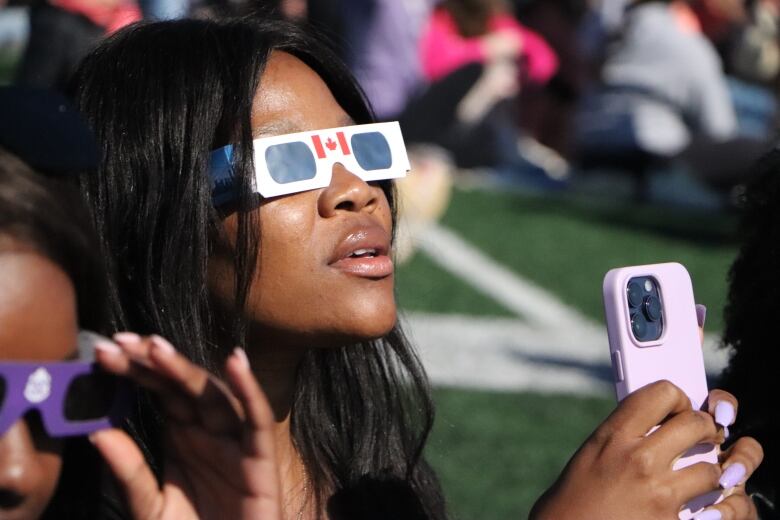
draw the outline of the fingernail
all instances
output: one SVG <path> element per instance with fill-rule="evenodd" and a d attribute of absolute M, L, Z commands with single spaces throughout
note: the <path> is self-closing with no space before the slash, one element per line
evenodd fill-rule
<path fill-rule="evenodd" d="M 105 340 L 96 340 L 93 344 L 95 349 L 108 354 L 113 355 L 121 354 L 122 350 L 115 344 L 109 341 Z"/>
<path fill-rule="evenodd" d="M 176 350 L 174 346 L 164 338 L 158 335 L 152 335 L 151 338 L 153 345 L 157 347 L 162 353 L 167 355 L 171 355 L 175 354 Z"/>
<path fill-rule="evenodd" d="M 730 436 L 729 428 L 724 426 L 723 428 L 724 436 L 724 440 L 728 439 Z"/>
<path fill-rule="evenodd" d="M 734 463 L 727 468 L 723 473 L 719 481 L 720 486 L 724 489 L 729 489 L 740 483 L 744 478 L 746 474 L 746 469 L 744 465 L 740 463 Z"/>
<path fill-rule="evenodd" d="M 693 517 L 694 520 L 722 520 L 722 515 L 719 510 L 714 509 L 706 510 L 698 514 Z"/>
<path fill-rule="evenodd" d="M 703 328 L 706 321 L 707 309 L 706 305 L 698 304 L 694 307 L 696 307 L 696 312 L 698 325 Z"/>
<path fill-rule="evenodd" d="M 240 347 L 236 347 L 234 350 L 234 355 L 239 359 L 246 369 L 250 369 L 250 366 L 248 358 L 244 349 Z"/>
<path fill-rule="evenodd" d="M 733 405 L 727 401 L 720 401 L 716 404 L 715 411 L 715 422 L 723 427 L 727 427 L 733 423 L 735 418 L 735 410 Z"/>
<path fill-rule="evenodd" d="M 121 343 L 137 343 L 141 341 L 141 337 L 137 334 L 130 332 L 119 332 L 113 335 L 113 339 Z"/>

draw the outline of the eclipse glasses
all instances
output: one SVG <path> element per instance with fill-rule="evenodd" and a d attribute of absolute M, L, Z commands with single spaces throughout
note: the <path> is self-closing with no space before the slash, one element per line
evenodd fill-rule
<path fill-rule="evenodd" d="M 352 173 L 367 182 L 405 177 L 410 166 L 400 127 L 397 121 L 349 126 L 315 131 L 295 133 L 257 139 L 253 141 L 256 191 L 265 198 L 280 196 L 326 187 L 330 184 L 334 164 L 339 163 Z M 228 145 L 212 152 L 210 171 L 213 189 L 212 195 L 215 205 L 219 206 L 236 198 L 236 189 L 232 166 L 233 145 Z"/>
<path fill-rule="evenodd" d="M 102 371 L 95 362 L 79 360 L 74 361 L 42 362 L 0 362 L 0 435 L 4 434 L 15 422 L 31 411 L 37 410 L 47 433 L 51 437 L 81 436 L 118 425 L 128 410 L 131 388 L 127 381 Z M 81 332 L 78 342 L 99 337 L 95 334 Z"/>

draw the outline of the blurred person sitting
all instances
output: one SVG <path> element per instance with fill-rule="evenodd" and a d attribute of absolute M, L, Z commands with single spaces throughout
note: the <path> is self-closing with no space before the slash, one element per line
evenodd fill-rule
<path fill-rule="evenodd" d="M 504 0 L 447 0 L 436 6 L 423 31 L 420 40 L 420 63 L 422 72 L 429 85 L 421 97 L 413 101 L 400 120 L 410 141 L 434 142 L 451 151 L 459 167 L 487 167 L 519 175 L 523 172 L 523 160 L 518 151 L 518 131 L 516 121 L 516 97 L 523 81 L 545 83 L 556 73 L 558 65 L 557 56 L 540 36 L 521 25 L 513 16 Z"/>
<path fill-rule="evenodd" d="M 626 23 L 622 36 L 609 50 L 602 69 L 600 83 L 583 99 L 576 123 L 576 138 L 580 161 L 585 166 L 615 165 L 636 172 L 642 180 L 653 165 L 669 163 L 673 160 L 682 157 L 695 173 L 716 186 L 730 187 L 739 180 L 745 164 L 753 161 L 766 146 L 762 140 L 739 139 L 737 119 L 720 59 L 711 43 L 702 35 L 690 29 L 690 17 L 681 19 L 671 0 L 641 0 L 631 3 L 626 12 Z"/>
<path fill-rule="evenodd" d="M 776 311 L 774 303 L 780 284 L 780 271 L 777 260 L 780 252 L 780 151 L 776 148 L 759 162 L 753 171 L 754 180 L 749 186 L 742 200 L 740 231 L 742 243 L 739 253 L 729 272 L 728 302 L 725 311 L 725 329 L 723 335 L 723 344 L 731 354 L 729 364 L 722 376 L 723 387 L 739 394 L 744 401 L 739 411 L 740 419 L 732 429 L 738 435 L 750 434 L 760 441 L 764 440 L 765 454 L 764 464 L 754 476 L 748 488 L 760 510 L 762 520 L 778 520 L 780 515 L 777 505 L 780 500 L 780 454 L 776 442 L 780 435 L 780 414 L 776 412 L 775 398 L 778 394 L 777 383 L 777 368 L 771 349 L 776 340 Z"/>
<path fill-rule="evenodd" d="M 104 35 L 112 33 L 124 26 L 141 19 L 141 14 L 134 0 L 34 0 L 30 10 L 30 24 L 29 39 L 15 74 L 14 83 L 25 86 L 65 91 L 69 80 L 81 60 Z"/>

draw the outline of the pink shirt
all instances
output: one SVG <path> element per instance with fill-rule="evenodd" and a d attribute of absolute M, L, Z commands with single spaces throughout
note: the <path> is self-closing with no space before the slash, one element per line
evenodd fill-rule
<path fill-rule="evenodd" d="M 142 19 L 141 11 L 134 0 L 121 0 L 113 6 L 107 5 L 97 2 L 78 0 L 51 0 L 51 4 L 67 11 L 78 13 L 86 17 L 95 24 L 106 29 L 106 34 L 110 34 L 125 26 Z"/>
<path fill-rule="evenodd" d="M 429 81 L 439 80 L 465 65 L 473 62 L 484 63 L 485 55 L 481 37 L 466 38 L 460 35 L 454 20 L 450 13 L 443 9 L 436 9 L 431 16 L 421 38 L 420 45 L 420 56 L 423 73 Z M 487 24 L 490 32 L 503 30 L 516 32 L 522 41 L 522 53 L 526 60 L 528 76 L 531 81 L 538 83 L 545 83 L 556 73 L 558 66 L 558 59 L 554 52 L 541 36 L 523 26 L 510 14 L 500 14 L 492 17 Z"/>

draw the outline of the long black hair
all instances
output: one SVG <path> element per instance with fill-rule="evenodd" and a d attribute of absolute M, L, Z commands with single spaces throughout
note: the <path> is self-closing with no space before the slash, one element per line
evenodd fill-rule
<path fill-rule="evenodd" d="M 75 186 L 45 177 L 35 172 L 14 155 L 0 148 L 0 237 L 9 239 L 47 259 L 59 267 L 71 279 L 76 295 L 79 327 L 102 332 L 108 324 L 105 309 L 105 277 L 103 265 L 97 252 L 97 241 L 90 232 L 90 223 Z M 98 516 L 100 501 L 96 500 L 101 490 L 101 478 L 102 465 L 96 452 L 84 438 L 67 439 L 63 447 L 63 464 L 57 488 L 44 514 L 44 518 L 92 519 Z"/>
<path fill-rule="evenodd" d="M 765 452 L 764 461 L 751 478 L 748 486 L 776 504 L 780 498 L 780 414 L 777 410 L 776 400 L 780 393 L 777 364 L 770 360 L 776 358 L 778 301 L 780 290 L 780 150 L 776 149 L 765 156 L 754 168 L 755 179 L 748 188 L 742 200 L 741 232 L 743 241 L 738 257 L 730 269 L 728 300 L 725 311 L 726 325 L 723 341 L 732 354 L 729 364 L 723 375 L 722 386 L 740 398 L 739 418 L 733 430 L 736 434 L 754 436 L 762 445 Z M 770 518 L 780 518 L 780 512 L 775 512 Z"/>
<path fill-rule="evenodd" d="M 302 60 L 323 78 L 341 107 L 359 124 L 373 121 L 372 113 L 350 73 L 324 43 L 296 26 L 273 20 L 234 19 L 221 21 L 187 20 L 138 24 L 114 34 L 85 59 L 73 80 L 77 103 L 92 125 L 102 151 L 101 165 L 96 174 L 85 173 L 80 181 L 115 278 L 109 290 L 114 329 L 161 334 L 180 347 L 189 358 L 215 371 L 225 352 L 219 345 L 243 344 L 247 326 L 243 311 L 256 264 L 259 241 L 254 212 L 239 210 L 235 260 L 235 316 L 226 321 L 213 306 L 206 286 L 210 253 L 222 244 L 220 216 L 212 204 L 208 168 L 210 150 L 233 142 L 235 173 L 239 181 L 240 207 L 251 207 L 252 152 L 251 105 L 268 57 L 273 50 L 284 51 Z M 421 455 L 433 421 L 433 408 L 424 371 L 398 326 L 384 338 L 337 349 L 309 350 L 299 367 L 291 421 L 292 437 L 305 465 L 320 510 L 327 506 L 332 517 L 381 518 L 379 511 L 386 510 L 389 518 L 446 518 L 439 483 Z M 392 184 L 382 185 L 394 209 Z"/>

